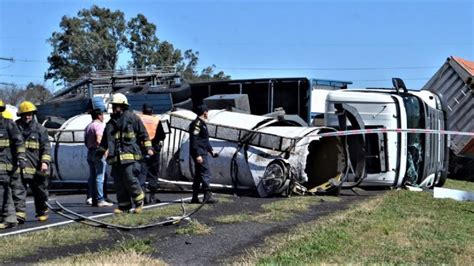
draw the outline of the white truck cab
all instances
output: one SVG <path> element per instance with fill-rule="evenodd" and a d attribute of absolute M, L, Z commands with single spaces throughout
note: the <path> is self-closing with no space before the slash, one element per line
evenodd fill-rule
<path fill-rule="evenodd" d="M 393 186 L 398 187 L 404 184 L 421 185 L 427 187 L 444 184 L 447 172 L 447 139 L 445 135 L 431 134 L 387 132 L 346 136 L 347 150 L 352 167 L 352 173 L 348 177 L 348 182 L 354 182 L 363 186 Z M 312 97 L 325 96 L 324 125 L 342 130 L 386 128 L 385 129 L 407 128 L 428 129 L 444 129 L 444 117 L 439 100 L 434 94 L 426 92 L 408 92 L 402 83 L 404 91 L 397 89 L 351 89 L 320 92 L 313 90 Z M 321 103 L 312 110 L 312 114 L 321 112 Z M 316 117 L 312 124 L 321 123 L 321 116 L 318 121 Z"/>

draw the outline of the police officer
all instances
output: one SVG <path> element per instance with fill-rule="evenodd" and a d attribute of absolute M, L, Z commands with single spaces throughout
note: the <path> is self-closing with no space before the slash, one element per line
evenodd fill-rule
<path fill-rule="evenodd" d="M 10 119 L 4 117 L 8 115 L 3 114 L 6 108 L 4 102 L 0 99 L 0 112 L 2 112 L 2 116 L 0 116 L 0 198 L 0 229 L 10 228 L 16 226 L 17 222 L 17 218 L 15 214 L 15 208 L 12 196 L 12 183 L 19 182 L 19 176 L 14 174 L 17 164 L 22 167 L 26 167 L 25 156 L 25 149 L 23 139 L 19 130 L 15 123 Z"/>
<path fill-rule="evenodd" d="M 46 128 L 37 122 L 34 117 L 37 111 L 36 106 L 27 100 L 19 104 L 18 113 L 19 118 L 16 122 L 25 142 L 26 154 L 26 167 L 20 170 L 20 175 L 25 190 L 28 185 L 33 193 L 36 215 L 39 221 L 46 221 L 48 218 L 48 209 L 46 205 L 48 198 L 48 194 L 47 185 L 48 187 L 49 166 L 51 162 L 50 145 Z M 18 219 L 21 224 L 26 218 L 26 195 L 20 192 L 15 185 L 13 197 L 15 202 Z"/>
<path fill-rule="evenodd" d="M 145 204 L 160 203 L 159 199 L 155 197 L 159 187 L 159 183 L 158 179 L 160 162 L 159 162 L 162 143 L 166 136 L 159 117 L 153 115 L 153 106 L 145 102 L 142 107 L 142 114 L 138 114 L 145 127 L 149 137 L 152 141 L 152 146 L 155 153 L 152 157 L 145 156 L 145 159 L 141 162 L 142 166 L 139 178 L 142 189 L 146 192 L 145 200 Z"/>
<path fill-rule="evenodd" d="M 208 117 L 208 109 L 206 105 L 201 105 L 197 107 L 196 112 L 198 116 L 190 125 L 189 129 L 190 139 L 190 154 L 193 159 L 195 167 L 195 174 L 192 187 L 193 189 L 193 194 L 191 203 L 200 203 L 198 197 L 199 191 L 202 183 L 202 188 L 204 191 L 204 197 L 203 201 L 207 203 L 216 203 L 217 201 L 212 195 L 210 188 L 210 182 L 211 174 L 209 169 L 207 153 L 211 154 L 214 158 L 218 156 L 218 154 L 214 152 L 209 140 L 209 135 L 205 121 Z"/>
<path fill-rule="evenodd" d="M 154 154 L 150 140 L 142 122 L 138 116 L 128 110 L 129 105 L 126 96 L 120 93 L 113 95 L 111 103 L 113 111 L 111 118 L 107 124 L 98 151 L 103 153 L 108 152 L 107 161 L 112 167 L 112 174 L 114 181 L 117 194 L 118 208 L 113 211 L 117 214 L 129 212 L 132 207 L 132 200 L 135 205 L 135 213 L 141 213 L 143 208 L 145 196 L 138 179 L 141 170 L 141 166 L 139 162 L 142 158 L 141 148 L 146 151 L 146 155 L 153 156 Z"/>

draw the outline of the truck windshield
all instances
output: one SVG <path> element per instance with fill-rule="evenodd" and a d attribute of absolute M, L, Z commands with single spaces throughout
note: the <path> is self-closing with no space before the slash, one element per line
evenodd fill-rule
<path fill-rule="evenodd" d="M 406 181 L 412 184 L 417 184 L 421 179 L 423 174 L 424 142 L 424 134 L 414 133 L 407 133 L 407 166 Z M 403 97 L 406 110 L 407 120 L 407 128 L 418 128 L 422 129 L 425 125 L 424 120 L 424 110 L 422 104 L 418 98 L 418 97 L 411 95 L 407 95 Z"/>

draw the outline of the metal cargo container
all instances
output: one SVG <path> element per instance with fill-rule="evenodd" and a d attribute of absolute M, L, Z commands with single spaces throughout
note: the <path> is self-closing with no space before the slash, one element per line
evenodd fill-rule
<path fill-rule="evenodd" d="M 474 100 L 473 96 L 474 90 L 474 62 L 465 60 L 457 57 L 449 57 L 445 63 L 436 73 L 422 89 L 433 92 L 439 96 L 443 109 L 446 113 L 447 125 L 447 130 L 470 132 L 474 132 L 474 123 L 472 120 L 474 116 Z M 474 158 L 474 138 L 469 136 L 450 135 L 450 147 L 454 155 Z"/>

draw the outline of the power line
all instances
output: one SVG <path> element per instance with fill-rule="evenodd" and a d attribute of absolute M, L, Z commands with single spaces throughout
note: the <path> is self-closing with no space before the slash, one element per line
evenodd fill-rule
<path fill-rule="evenodd" d="M 23 75 L 7 74 L 0 74 L 0 76 L 7 77 L 23 77 L 38 78 L 44 78 L 43 76 L 39 76 Z"/>
<path fill-rule="evenodd" d="M 48 63 L 47 61 L 39 60 L 23 59 L 14 59 L 15 62 L 25 62 L 30 63 L 28 62 L 37 63 Z"/>
<path fill-rule="evenodd" d="M 401 70 L 405 69 L 407 70 L 426 69 L 431 69 L 440 67 L 438 66 L 417 66 L 409 67 L 411 66 L 389 67 L 347 67 L 335 68 L 317 67 L 297 68 L 299 67 L 291 68 L 265 67 L 217 67 L 216 65 L 216 69 L 231 70 L 245 70 L 268 71 L 280 71 L 284 70 L 297 71 L 305 70 L 324 71 L 353 71 L 376 70 Z"/>
<path fill-rule="evenodd" d="M 431 69 L 440 67 L 438 66 L 404 66 L 382 67 L 377 66 L 365 67 L 264 67 L 232 66 L 226 66 L 224 67 L 216 67 L 216 69 L 231 70 L 241 70 L 264 71 L 285 71 L 283 70 L 292 71 L 310 70 L 315 71 L 359 71 L 382 70 L 402 70 Z M 0 59 L 8 60 L 13 62 L 36 63 L 50 63 L 42 60 L 30 59 L 24 59 L 4 58 L 0 57 Z M 198 68 L 204 69 L 209 66 L 195 66 Z"/>

